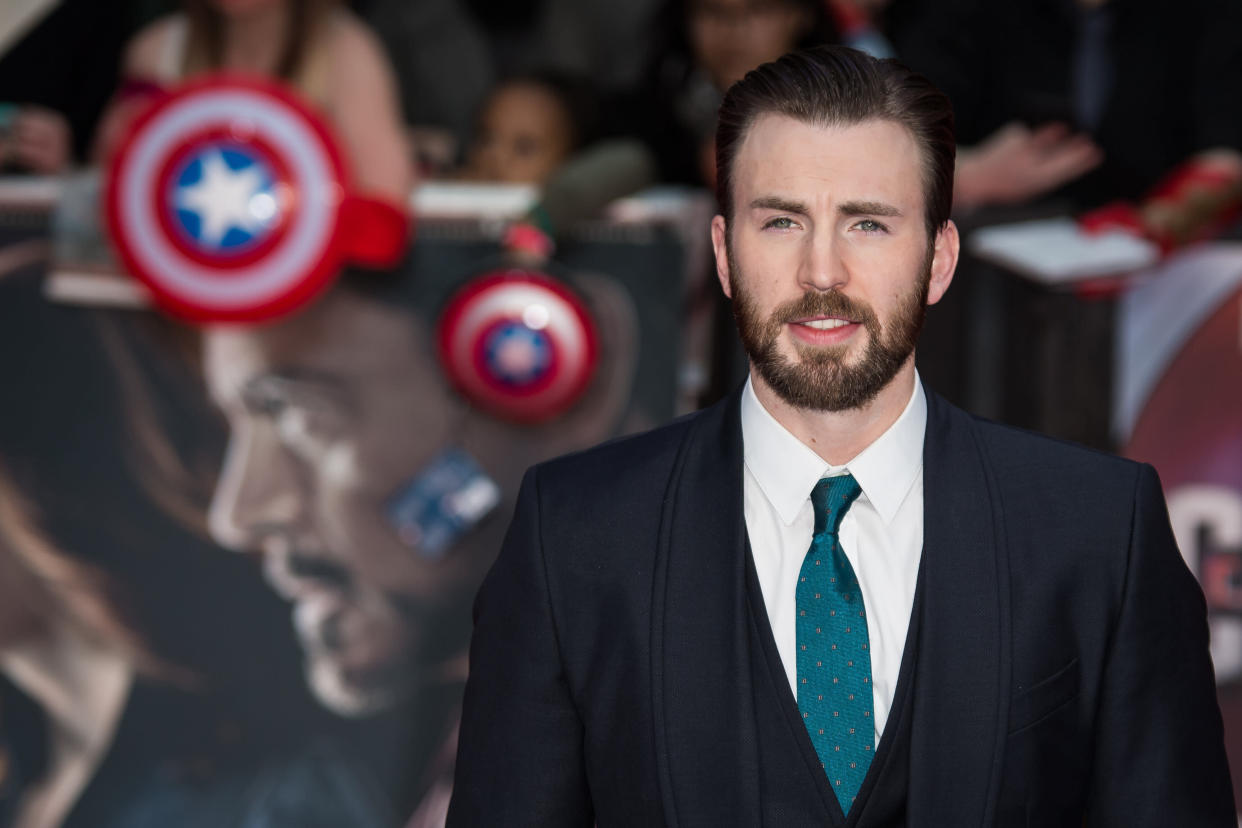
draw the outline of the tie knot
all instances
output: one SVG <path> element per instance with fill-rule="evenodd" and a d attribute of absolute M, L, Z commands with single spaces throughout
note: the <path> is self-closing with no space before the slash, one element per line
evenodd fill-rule
<path fill-rule="evenodd" d="M 815 520 L 814 532 L 817 536 L 824 533 L 835 534 L 845 513 L 861 492 L 861 488 L 850 474 L 819 479 L 811 494 Z"/>

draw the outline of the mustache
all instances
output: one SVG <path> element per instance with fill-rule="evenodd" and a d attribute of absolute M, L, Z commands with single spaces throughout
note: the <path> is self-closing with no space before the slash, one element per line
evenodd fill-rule
<path fill-rule="evenodd" d="M 293 550 L 287 555 L 286 564 L 289 573 L 301 580 L 308 581 L 343 590 L 350 588 L 354 579 L 349 570 L 336 562 L 303 551 Z"/>
<path fill-rule="evenodd" d="M 366 584 L 358 579 L 348 567 L 315 553 L 293 550 L 287 555 L 285 565 L 290 575 L 300 580 L 347 593 L 366 588 Z M 380 585 L 371 584 L 370 589 L 410 622 L 421 622 L 430 615 L 442 615 L 447 607 L 458 605 L 468 608 L 471 602 L 462 598 L 473 592 L 473 586 L 460 596 L 453 588 L 446 588 L 445 594 L 437 597 L 407 595 Z"/>
<path fill-rule="evenodd" d="M 783 324 L 815 316 L 827 316 L 838 317 L 862 324 L 869 329 L 873 328 L 877 322 L 876 316 L 870 305 L 853 299 L 835 290 L 824 292 L 806 292 L 801 297 L 778 306 L 771 315 L 771 320 L 779 324 Z"/>

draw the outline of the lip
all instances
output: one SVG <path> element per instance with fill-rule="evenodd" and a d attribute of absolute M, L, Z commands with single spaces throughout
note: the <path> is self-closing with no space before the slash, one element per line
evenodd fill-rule
<path fill-rule="evenodd" d="M 815 316 L 789 322 L 785 325 L 795 339 L 806 344 L 814 346 L 827 346 L 843 344 L 849 341 L 862 326 L 860 323 L 839 317 L 829 316 Z M 813 327 L 806 323 L 818 321 L 838 323 L 836 327 L 821 328 Z"/>
<path fill-rule="evenodd" d="M 408 631 L 390 614 L 380 611 L 374 606 L 366 606 L 339 595 L 322 594 L 299 600 L 294 606 L 292 616 L 294 629 L 304 648 L 318 658 L 327 658 L 346 670 L 371 671 L 398 660 L 408 644 Z"/>

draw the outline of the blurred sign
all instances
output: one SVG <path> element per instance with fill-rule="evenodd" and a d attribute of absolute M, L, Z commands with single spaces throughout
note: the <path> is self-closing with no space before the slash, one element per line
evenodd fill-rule
<path fill-rule="evenodd" d="M 1181 550 L 1204 588 L 1212 627 L 1212 650 L 1218 683 L 1231 683 L 1242 679 L 1242 291 L 1235 287 L 1199 325 L 1185 333 L 1185 338 L 1149 394 L 1124 451 L 1125 455 L 1156 465 L 1166 491 L 1171 521 Z"/>

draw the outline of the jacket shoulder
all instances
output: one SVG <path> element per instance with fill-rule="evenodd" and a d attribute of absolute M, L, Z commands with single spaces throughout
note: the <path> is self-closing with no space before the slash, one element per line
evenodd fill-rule
<path fill-rule="evenodd" d="M 1145 468 L 1145 464 L 1069 441 L 971 416 L 979 441 L 996 471 L 1003 477 L 1016 474 L 1059 477 L 1072 476 L 1084 476 L 1091 480 L 1104 480 L 1119 483 L 1128 482 L 1132 485 L 1136 477 Z"/>

